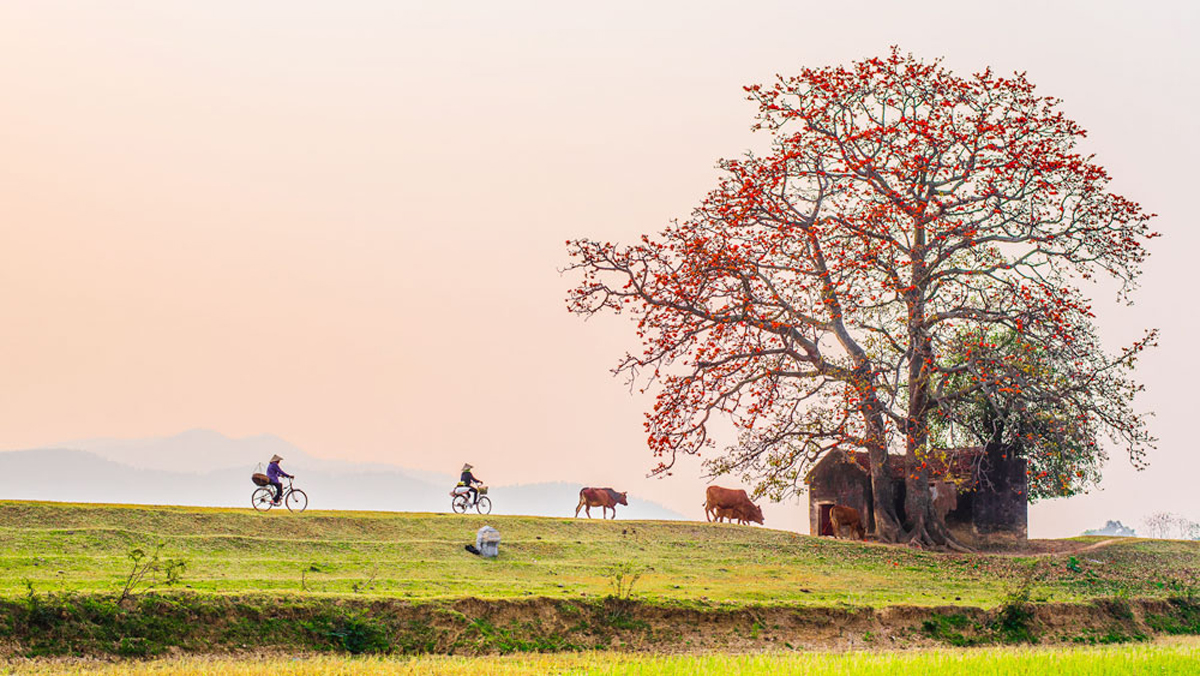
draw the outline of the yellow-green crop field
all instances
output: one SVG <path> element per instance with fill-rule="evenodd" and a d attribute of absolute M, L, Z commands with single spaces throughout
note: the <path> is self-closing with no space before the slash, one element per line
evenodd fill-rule
<path fill-rule="evenodd" d="M 479 676 L 538 676 L 558 674 L 589 674 L 612 676 L 705 676 L 803 674 L 826 676 L 852 676 L 882 674 L 893 676 L 1009 676 L 1013 675 L 1090 676 L 1189 676 L 1200 673 L 1200 640 L 1188 638 L 1141 645 L 1080 648 L 995 648 L 883 652 L 652 656 L 604 653 L 466 658 L 444 657 L 386 658 L 286 657 L 240 658 L 189 658 L 114 664 L 67 662 L 38 662 L 8 663 L 9 673 L 75 676 L 159 676 L 167 674 L 210 674 L 224 676 L 412 675 Z"/>

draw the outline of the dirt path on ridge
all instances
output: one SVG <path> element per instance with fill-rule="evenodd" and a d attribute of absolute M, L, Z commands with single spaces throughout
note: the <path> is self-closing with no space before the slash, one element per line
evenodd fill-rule
<path fill-rule="evenodd" d="M 1075 555 L 1097 550 L 1119 542 L 1124 538 L 1110 538 L 1098 542 L 1074 546 L 1081 544 L 1064 540 L 1034 540 L 1030 542 L 1031 547 L 1021 550 L 1012 550 L 993 552 L 980 552 L 1002 556 L 1017 557 L 1022 556 L 1043 557 L 1063 555 Z"/>

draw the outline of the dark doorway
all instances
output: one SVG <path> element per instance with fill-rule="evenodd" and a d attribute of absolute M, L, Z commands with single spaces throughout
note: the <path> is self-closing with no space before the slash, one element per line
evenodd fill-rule
<path fill-rule="evenodd" d="M 830 516 L 833 503 L 819 503 L 818 532 L 820 536 L 833 536 L 834 534 Z"/>

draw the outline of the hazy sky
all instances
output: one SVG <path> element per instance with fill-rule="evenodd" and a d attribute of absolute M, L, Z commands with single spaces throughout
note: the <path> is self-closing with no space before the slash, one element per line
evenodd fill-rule
<path fill-rule="evenodd" d="M 29 448 L 74 438 L 159 436 L 203 426 L 234 436 L 275 433 L 316 455 L 451 471 L 468 458 L 492 482 L 561 480 L 631 489 L 698 518 L 703 489 L 698 462 L 688 462 L 668 481 L 643 479 L 652 462 L 643 442 L 642 411 L 651 404 L 607 373 L 635 336 L 624 319 L 581 320 L 565 312 L 564 239 L 581 236 L 625 242 L 686 216 L 715 182 L 714 162 L 767 141 L 749 130 L 754 114 L 740 87 L 800 69 L 884 54 L 892 43 L 965 74 L 984 67 L 1023 72 L 1090 132 L 1088 148 L 1114 176 L 1114 188 L 1159 214 L 1151 257 L 1134 308 L 1118 307 L 1106 291 L 1098 300 L 1103 334 L 1114 348 L 1152 325 L 1163 329 L 1162 345 L 1141 362 L 1142 408 L 1157 412 L 1153 427 L 1162 440 L 1149 470 L 1136 474 L 1114 456 L 1102 493 L 1032 508 L 1032 535 L 1069 535 L 1113 517 L 1137 524 L 1147 512 L 1170 509 L 1200 520 L 1193 484 L 1197 478 L 1196 252 L 1200 239 L 1192 208 L 1200 92 L 1196 86 L 1198 5 L 1192 2 L 827 3 L 571 2 L 28 2 L 0 5 L 0 449 Z M 805 528 L 805 506 L 768 507 L 768 526 Z"/>

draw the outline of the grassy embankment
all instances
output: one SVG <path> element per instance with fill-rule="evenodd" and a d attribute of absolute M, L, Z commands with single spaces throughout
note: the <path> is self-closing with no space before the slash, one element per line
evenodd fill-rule
<path fill-rule="evenodd" d="M 995 606 L 1032 570 L 1039 578 L 1036 600 L 1069 602 L 1116 596 L 1164 597 L 1177 592 L 1200 572 L 1200 542 L 1130 540 L 1075 555 L 1035 557 L 942 554 L 808 537 L 788 532 L 723 524 L 581 520 L 532 517 L 360 512 L 256 513 L 249 510 L 14 502 L 0 501 L 0 597 L 25 595 L 28 581 L 39 591 L 112 592 L 120 589 L 130 567 L 129 550 L 162 544 L 162 557 L 187 561 L 180 587 L 201 592 L 376 596 L 407 599 L 560 597 L 601 596 L 612 593 L 613 566 L 627 564 L 642 572 L 633 590 L 642 599 L 685 602 L 881 606 L 898 604 Z M 500 558 L 485 561 L 462 550 L 484 523 L 498 527 L 503 537 Z M 1100 539 L 1078 538 L 1080 547 Z"/>
<path fill-rule="evenodd" d="M 1200 606 L 1193 605 L 1200 565 L 1200 543 L 1134 540 L 1053 556 L 950 555 L 808 537 L 781 531 L 704 523 L 611 521 L 423 514 L 329 512 L 257 514 L 249 510 L 0 502 L 0 652 L 15 654 L 107 653 L 150 656 L 172 645 L 200 651 L 260 646 L 358 651 L 457 652 L 576 650 L 602 647 L 701 648 L 842 645 L 885 631 L 889 642 L 905 632 L 956 646 L 1037 637 L 1023 625 L 1033 621 L 1061 638 L 1103 641 L 1142 637 L 1149 633 L 1200 633 Z M 132 599 L 115 600 L 130 575 L 132 550 L 160 548 L 160 558 L 186 562 L 178 584 L 166 586 L 161 573 L 151 573 Z M 1005 627 L 1014 598 L 1020 604 L 1102 602 L 1103 615 L 1060 623 L 1048 614 L 1018 613 L 1016 627 Z M 501 530 L 501 557 L 485 561 L 462 550 L 485 522 Z M 901 612 L 860 610 L 901 605 L 957 607 Z M 1175 598 L 1142 608 L 1130 600 Z M 1068 546 L 1084 548 L 1095 540 L 1082 539 Z"/>

